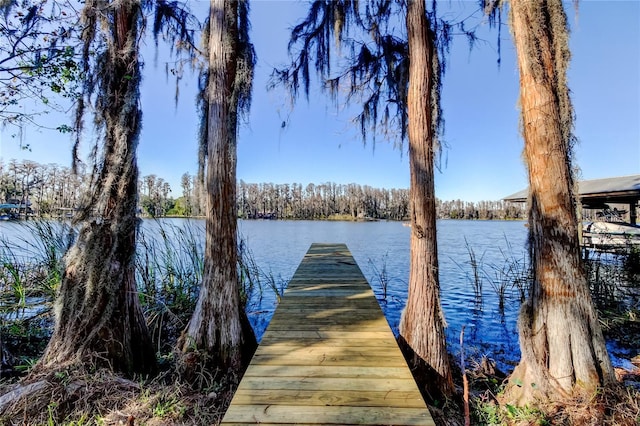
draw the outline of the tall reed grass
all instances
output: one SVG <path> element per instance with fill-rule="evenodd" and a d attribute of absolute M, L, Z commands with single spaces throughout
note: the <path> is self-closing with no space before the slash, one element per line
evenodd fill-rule
<path fill-rule="evenodd" d="M 584 263 L 592 296 L 597 307 L 602 311 L 630 310 L 640 311 L 640 259 L 638 255 L 640 251 L 636 249 L 625 253 L 592 252 L 589 256 L 585 256 Z"/>
<path fill-rule="evenodd" d="M 194 309 L 202 279 L 204 260 L 204 230 L 201 222 L 186 220 L 176 223 L 158 220 L 144 222 L 138 231 L 135 265 L 139 296 L 159 354 L 169 352 Z M 46 316 L 57 293 L 64 271 L 64 256 L 75 240 L 76 232 L 69 223 L 50 221 L 28 221 L 20 223 L 20 232 L 11 236 L 0 235 L 0 347 L 5 336 L 24 332 L 26 323 L 36 316 Z M 279 298 L 286 282 L 277 279 L 270 273 L 263 272 L 256 262 L 244 239 L 239 238 L 238 251 L 238 274 L 241 285 L 241 302 L 249 309 L 259 305 L 265 292 L 272 292 Z M 49 314 L 45 324 L 50 330 L 52 319 Z"/>
<path fill-rule="evenodd" d="M 484 265 L 484 253 L 479 257 L 465 239 L 469 259 L 463 264 L 453 260 L 466 277 L 473 291 L 475 306 L 481 308 L 483 304 L 483 284 L 488 283 L 497 298 L 499 311 L 504 312 L 505 304 L 509 301 L 524 302 L 529 293 L 529 289 L 533 278 L 533 272 L 526 252 L 517 253 L 505 236 L 506 249 L 500 248 L 503 261 Z M 640 309 L 640 250 L 635 249 L 627 253 L 610 253 L 594 251 L 582 259 L 592 297 L 598 309 Z"/>
<path fill-rule="evenodd" d="M 0 350 L 2 357 L 0 374 L 13 373 L 26 370 L 31 367 L 43 349 L 50 334 L 52 324 L 50 312 L 52 303 L 60 284 L 64 268 L 63 255 L 75 239 L 75 234 L 69 224 L 35 221 L 21 222 L 20 233 L 10 236 L 0 235 Z M 11 354 L 16 347 L 21 348 L 19 353 Z"/>
<path fill-rule="evenodd" d="M 532 272 L 525 253 L 519 256 L 515 254 L 512 246 L 505 236 L 506 249 L 499 248 L 502 258 L 501 262 L 486 264 L 484 262 L 485 252 L 479 257 L 473 248 L 465 238 L 465 245 L 468 255 L 468 261 L 461 263 L 454 259 L 452 260 L 464 274 L 473 291 L 475 310 L 482 310 L 485 296 L 484 283 L 488 283 L 491 289 L 497 298 L 499 312 L 504 313 L 506 301 L 516 300 L 522 303 L 526 298 L 532 277 Z"/>
<path fill-rule="evenodd" d="M 381 300 L 383 303 L 387 303 L 388 293 L 388 289 L 390 281 L 390 278 L 388 274 L 387 266 L 388 252 L 382 257 L 380 269 L 377 267 L 375 262 L 370 258 L 368 260 L 374 274 L 371 280 L 373 282 L 377 282 L 380 287 L 381 293 Z"/>
<path fill-rule="evenodd" d="M 75 239 L 75 232 L 68 224 L 39 221 L 29 221 L 22 224 L 22 232 L 10 238 L 5 235 L 0 235 L 0 307 L 3 319 L 9 314 L 18 315 L 20 311 L 24 311 L 32 303 L 40 305 L 53 299 L 59 286 L 64 269 L 63 260 L 64 255 Z"/>
<path fill-rule="evenodd" d="M 136 273 L 142 305 L 145 311 L 150 329 L 159 353 L 170 352 L 177 338 L 186 325 L 196 304 L 202 279 L 204 266 L 204 227 L 202 222 L 187 219 L 178 224 L 161 220 L 147 221 L 146 226 L 141 228 L 138 237 L 138 246 L 136 260 Z M 277 279 L 270 273 L 266 272 L 256 263 L 255 258 L 243 237 L 238 237 L 237 269 L 240 285 L 240 300 L 244 309 L 250 313 L 261 304 L 265 292 L 271 292 L 278 301 L 281 296 L 286 282 Z"/>

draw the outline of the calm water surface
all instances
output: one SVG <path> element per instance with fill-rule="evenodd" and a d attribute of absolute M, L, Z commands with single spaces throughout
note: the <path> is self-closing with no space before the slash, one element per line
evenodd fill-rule
<path fill-rule="evenodd" d="M 450 352 L 459 352 L 459 338 L 462 327 L 465 327 L 465 353 L 477 356 L 485 354 L 497 360 L 500 367 L 509 370 L 511 364 L 519 359 L 519 351 L 516 324 L 519 301 L 518 291 L 509 287 L 504 311 L 499 311 L 497 294 L 491 283 L 500 281 L 499 277 L 506 264 L 505 257 L 513 257 L 522 264 L 525 258 L 525 244 L 527 232 L 523 221 L 474 221 L 444 220 L 437 223 L 441 291 L 442 303 L 447 323 L 447 334 Z M 290 278 L 312 242 L 346 243 L 373 288 L 392 329 L 397 333 L 401 312 L 406 301 L 409 264 L 409 248 L 410 228 L 398 222 L 354 222 L 292 221 L 241 221 L 239 227 L 258 264 L 275 276 L 286 280 Z M 273 312 L 273 301 L 266 298 L 257 314 L 251 316 L 258 335 L 263 333 Z M 470 264 L 469 247 L 475 252 L 482 281 L 483 303 L 478 305 L 471 282 L 473 274 Z M 385 299 L 380 276 L 383 270 L 388 282 Z"/>
<path fill-rule="evenodd" d="M 516 321 L 519 304 L 518 292 L 510 288 L 507 292 L 507 301 L 502 312 L 498 307 L 498 298 L 491 282 L 500 282 L 499 275 L 506 265 L 505 258 L 512 257 L 522 263 L 525 258 L 525 242 L 527 234 L 523 221 L 479 221 L 447 220 L 437 222 L 441 293 L 442 303 L 447 324 L 448 349 L 455 354 L 459 352 L 459 338 L 461 329 L 465 326 L 465 353 L 475 356 L 486 354 L 497 361 L 499 367 L 508 370 L 519 357 Z M 291 277 L 311 244 L 315 242 L 326 243 L 346 243 L 372 287 L 391 327 L 397 334 L 401 312 L 406 300 L 409 265 L 409 248 L 410 228 L 399 222 L 256 221 L 239 221 L 239 231 L 262 271 L 274 278 L 277 284 L 284 286 Z M 265 288 L 261 298 L 251 305 L 249 315 L 257 335 L 261 337 L 273 314 L 276 304 L 275 293 Z M 143 221 L 143 232 L 157 233 L 158 226 L 190 226 L 202 235 L 203 220 L 164 219 L 158 222 L 147 220 Z M 479 267 L 483 296 L 481 306 L 474 295 L 472 283 L 473 270 L 470 265 L 469 247 L 475 252 Z M 29 239 L 20 223 L 0 222 L 0 235 L 9 237 L 17 235 Z M 386 295 L 380 283 L 387 281 Z"/>

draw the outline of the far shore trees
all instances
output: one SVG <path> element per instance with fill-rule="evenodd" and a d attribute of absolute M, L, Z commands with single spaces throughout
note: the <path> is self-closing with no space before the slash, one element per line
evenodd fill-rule
<path fill-rule="evenodd" d="M 244 0 L 211 0 L 208 28 L 205 38 L 208 65 L 203 78 L 204 85 L 200 101 L 202 109 L 201 142 L 201 170 L 206 170 L 205 190 L 207 203 L 205 209 L 206 221 L 203 280 L 194 312 L 178 343 L 178 347 L 185 355 L 185 367 L 190 374 L 199 365 L 209 365 L 227 371 L 238 372 L 250 358 L 257 345 L 256 340 L 241 303 L 237 263 L 236 154 L 238 115 L 249 109 L 255 55 L 249 39 L 248 2 Z"/>
<path fill-rule="evenodd" d="M 526 0 L 510 0 L 510 25 L 516 49 L 520 78 L 520 100 L 522 129 L 529 184 L 529 243 L 534 276 L 528 300 L 522 305 L 519 322 L 521 361 L 512 373 L 505 397 L 508 403 L 526 404 L 554 400 L 566 400 L 580 396 L 594 397 L 598 388 L 613 383 L 615 378 L 580 257 L 574 176 L 572 166 L 572 154 L 574 117 L 566 76 L 570 57 L 568 32 L 565 12 L 561 0 L 534 1 Z M 488 2 L 487 9 L 491 13 L 502 2 Z"/>
<path fill-rule="evenodd" d="M 328 219 L 347 220 L 373 219 L 405 221 L 409 220 L 409 190 L 405 188 L 378 188 L 353 183 L 343 184 L 328 182 L 303 184 L 297 183 L 248 183 L 240 179 L 237 183 L 236 205 L 239 219 L 256 219 L 260 218 L 322 220 Z M 89 174 L 81 170 L 73 174 L 70 168 L 56 164 L 40 164 L 26 160 L 4 162 L 0 160 L 0 203 L 28 201 L 32 210 L 29 218 L 66 218 L 71 216 L 87 189 Z M 200 217 L 195 180 L 196 176 L 186 173 L 181 176 L 181 197 L 172 198 L 166 181 L 157 175 L 150 187 L 148 183 L 153 175 L 143 176 L 138 182 L 139 214 L 143 218 L 152 216 L 157 218 L 169 216 Z M 436 200 L 437 219 L 474 219 L 483 220 L 524 219 L 526 203 L 514 203 L 501 200 L 472 202 L 460 200 Z"/>

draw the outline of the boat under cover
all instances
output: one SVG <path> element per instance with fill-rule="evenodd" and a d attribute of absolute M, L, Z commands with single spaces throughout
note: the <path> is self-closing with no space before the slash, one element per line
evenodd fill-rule
<path fill-rule="evenodd" d="M 635 246 L 640 246 L 640 226 L 634 225 L 623 222 L 594 221 L 585 223 L 583 227 L 583 242 L 585 246 L 600 249 L 610 249 L 629 248 Z"/>

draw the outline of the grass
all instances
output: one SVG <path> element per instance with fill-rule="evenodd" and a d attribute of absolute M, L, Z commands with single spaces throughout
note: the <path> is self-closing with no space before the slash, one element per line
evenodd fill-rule
<path fill-rule="evenodd" d="M 219 423 L 232 397 L 232 389 L 224 389 L 219 392 L 204 392 L 197 390 L 170 375 L 164 374 L 148 380 L 124 378 L 105 370 L 89 372 L 82 370 L 74 370 L 58 377 L 51 375 L 38 378 L 43 387 L 30 395 L 28 400 L 18 400 L 10 411 L 13 415 L 0 415 L 0 424 L 57 425 L 158 425 L 188 425 L 215 424 Z"/>
<path fill-rule="evenodd" d="M 538 408 L 526 407 L 519 407 L 509 404 L 501 405 L 494 403 L 487 403 L 475 401 L 473 424 L 480 425 L 503 425 L 515 424 L 538 425 L 551 425 L 550 421 L 546 413 L 542 410 Z"/>
<path fill-rule="evenodd" d="M 10 352 L 27 352 L 30 358 L 43 349 L 52 325 L 50 307 L 62 279 L 64 268 L 63 256 L 75 239 L 75 232 L 67 223 L 46 221 L 30 221 L 19 223 L 24 229 L 11 239 L 0 236 L 0 338 Z M 177 225 L 161 221 L 146 221 L 139 231 L 135 267 L 140 299 L 161 362 L 166 361 L 179 335 L 186 325 L 195 306 L 201 282 L 204 262 L 203 249 L 204 230 L 199 222 L 186 220 Z M 285 283 L 259 268 L 244 240 L 240 238 L 238 246 L 238 272 L 241 284 L 242 302 L 252 308 L 259 306 L 264 292 L 273 292 L 277 298 L 281 297 Z M 33 346 L 27 350 L 24 345 Z"/>
<path fill-rule="evenodd" d="M 640 250 L 635 250 L 625 254 L 616 254 L 596 252 L 593 256 L 584 259 L 584 265 L 592 297 L 596 305 L 601 312 L 623 312 L 631 306 L 638 305 L 640 298 Z M 497 298 L 500 313 L 504 311 L 505 303 L 510 301 L 522 303 L 528 295 L 530 284 L 533 278 L 533 273 L 525 252 L 517 256 L 506 237 L 506 249 L 499 249 L 504 262 L 485 265 L 483 261 L 484 255 L 478 257 L 473 249 L 465 240 L 468 256 L 468 261 L 460 263 L 452 259 L 461 271 L 465 273 L 474 295 L 476 305 L 482 307 L 483 301 L 483 284 L 487 281 Z"/>
<path fill-rule="evenodd" d="M 172 351 L 174 343 L 186 325 L 195 306 L 201 282 L 204 262 L 202 234 L 203 230 L 197 228 L 197 222 L 185 221 L 179 226 L 158 221 L 147 221 L 148 227 L 140 229 L 138 233 L 138 248 L 136 252 L 136 278 L 140 293 L 140 299 L 154 343 L 160 356 Z"/>
<path fill-rule="evenodd" d="M 277 302 L 279 302 L 284 292 L 287 282 L 281 278 L 274 276 L 271 271 L 266 271 L 259 267 L 251 250 L 247 244 L 245 239 L 241 237 L 238 243 L 238 271 L 240 282 L 242 283 L 241 292 L 241 301 L 248 311 L 260 308 L 266 291 L 275 296 Z"/>
<path fill-rule="evenodd" d="M 47 222 L 34 221 L 23 223 L 24 232 L 10 240 L 5 237 L 0 239 L 0 299 L 2 303 L 2 310 L 4 314 L 13 313 L 17 315 L 27 307 L 27 298 L 33 298 L 52 299 L 55 295 L 62 276 L 63 268 L 62 257 L 75 238 L 73 231 L 66 225 L 57 225 Z"/>
<path fill-rule="evenodd" d="M 0 237 L 0 346 L 2 346 L 2 368 L 0 376 L 16 376 L 29 371 L 42 353 L 50 335 L 52 324 L 50 309 L 61 279 L 63 270 L 63 256 L 75 237 L 69 226 L 51 222 L 29 221 L 21 224 L 23 232 L 11 239 Z"/>
<path fill-rule="evenodd" d="M 491 361 L 485 357 L 478 362 L 474 362 L 471 368 L 467 370 L 471 391 L 471 424 L 476 425 L 609 425 L 638 425 L 640 421 L 640 391 L 637 387 L 626 386 L 622 383 L 614 384 L 606 389 L 601 389 L 593 394 L 576 397 L 572 400 L 559 402 L 551 402 L 534 407 L 532 406 L 519 407 L 503 402 L 502 395 L 506 376 L 493 368 Z M 463 423 L 456 413 L 449 413 L 449 418 L 458 419 L 457 423 L 446 420 L 435 424 Z"/>
<path fill-rule="evenodd" d="M 503 259 L 502 265 L 492 265 L 495 281 L 501 283 L 497 285 L 492 285 L 499 288 L 506 287 L 513 293 L 514 291 L 517 295 L 520 303 L 524 302 L 529 292 L 529 287 L 533 277 L 533 273 L 527 257 L 524 252 L 519 255 L 516 255 L 511 244 L 505 236 L 506 249 L 499 248 Z"/>
<path fill-rule="evenodd" d="M 380 287 L 381 291 L 381 299 L 383 303 L 387 303 L 388 291 L 388 287 L 391 280 L 388 274 L 387 266 L 388 252 L 382 257 L 380 269 L 377 267 L 375 262 L 371 259 L 368 259 L 368 262 L 372 268 L 373 272 L 372 282 L 377 282 Z"/>
<path fill-rule="evenodd" d="M 471 274 L 468 278 L 473 290 L 475 303 L 477 308 L 481 309 L 483 304 L 483 291 L 482 266 L 484 254 L 478 259 L 473 248 L 470 245 L 465 236 L 465 244 L 469 257 L 469 261 L 468 263 L 471 270 Z M 459 268 L 463 269 L 460 264 L 456 263 Z"/>
<path fill-rule="evenodd" d="M 532 279 L 532 272 L 524 253 L 520 256 L 515 255 L 512 247 L 505 235 L 506 249 L 499 248 L 504 262 L 488 264 L 484 264 L 484 252 L 479 258 L 465 237 L 465 245 L 469 259 L 462 264 L 455 259 L 451 259 L 465 275 L 474 295 L 475 309 L 482 310 L 484 303 L 484 282 L 488 283 L 496 296 L 499 312 L 504 314 L 505 304 L 510 301 L 523 302 L 528 294 L 529 286 Z"/>
<path fill-rule="evenodd" d="M 473 411 L 475 415 L 473 424 L 484 425 L 581 425 L 594 426 L 637 426 L 640 421 L 640 392 L 630 387 L 616 384 L 605 390 L 603 388 L 594 394 L 574 398 L 573 400 L 543 404 L 538 407 L 519 407 L 508 404 L 500 405 L 492 401 L 477 399 Z"/>
<path fill-rule="evenodd" d="M 136 262 L 136 275 L 140 290 L 140 297 L 158 353 L 162 360 L 166 360 L 166 355 L 171 353 L 175 342 L 186 325 L 195 306 L 199 292 L 204 264 L 204 230 L 200 222 L 185 220 L 178 225 L 161 221 L 147 222 L 153 224 L 139 232 Z M 259 308 L 266 293 L 273 295 L 277 301 L 282 296 L 286 282 L 259 267 L 244 238 L 240 236 L 238 241 L 237 266 L 240 288 L 241 303 L 248 313 Z"/>
<path fill-rule="evenodd" d="M 518 407 L 498 402 L 505 376 L 493 371 L 488 372 L 483 360 L 477 363 L 469 375 L 472 391 L 471 404 L 472 424 L 493 425 L 533 424 L 538 425 L 556 424 L 615 425 L 640 425 L 640 377 L 639 373 L 617 372 L 626 380 L 587 398 L 536 407 Z M 640 264 L 637 250 L 625 255 L 596 254 L 584 262 L 592 295 L 598 309 L 603 331 L 608 341 L 615 341 L 619 346 L 637 351 L 637 344 L 640 333 Z M 505 261 L 501 264 L 483 265 L 481 256 L 479 260 L 471 247 L 467 246 L 470 260 L 457 266 L 465 272 L 475 295 L 479 294 L 483 282 L 489 282 L 500 303 L 505 300 L 523 301 L 527 295 L 532 273 L 525 256 L 515 256 L 509 244 L 502 254 Z M 454 415 L 449 412 L 442 424 L 453 421 Z M 640 363 L 640 354 L 637 354 L 635 363 Z M 458 418 L 457 423 L 462 424 L 462 419 Z M 460 386 L 463 378 L 459 378 Z"/>

